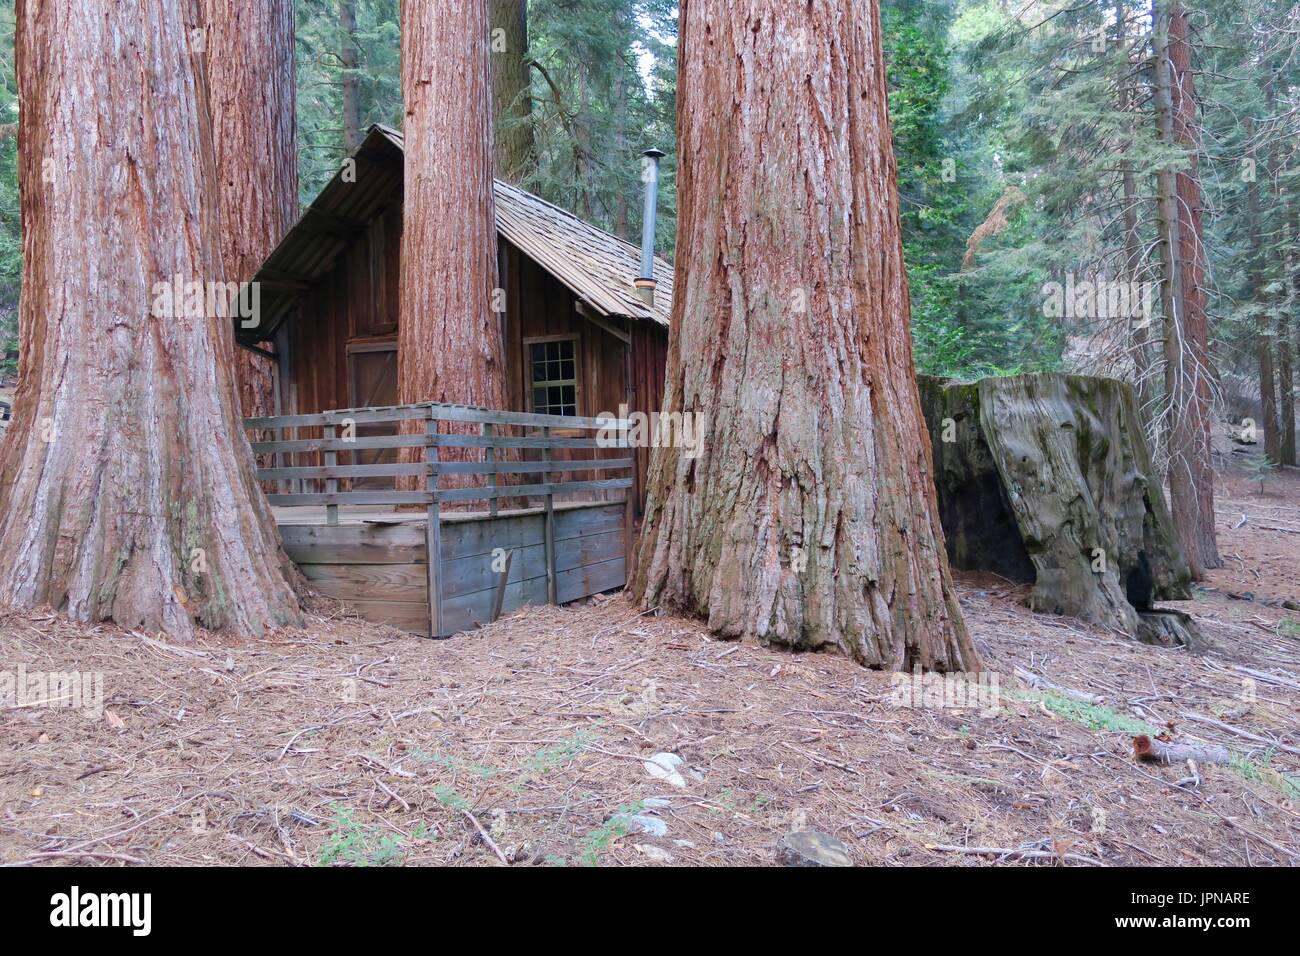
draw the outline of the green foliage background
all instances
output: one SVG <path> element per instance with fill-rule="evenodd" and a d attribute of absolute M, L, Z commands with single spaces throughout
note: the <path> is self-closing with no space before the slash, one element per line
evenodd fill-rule
<path fill-rule="evenodd" d="M 1206 141 L 1198 158 L 1159 147 L 1146 103 L 1126 112 L 1116 107 L 1116 83 L 1150 84 L 1118 42 L 1096 47 L 1097 34 L 1118 30 L 1115 11 L 1122 11 L 1134 36 L 1149 28 L 1149 2 L 1008 5 L 998 0 L 882 0 L 882 12 L 917 365 L 924 372 L 964 377 L 1054 369 L 1068 363 L 1069 342 L 1097 330 L 1043 315 L 1042 284 L 1065 273 L 1114 275 L 1122 239 L 1114 193 L 1117 162 L 1131 162 L 1140 184 L 1144 276 L 1156 278 L 1151 182 L 1157 167 L 1196 161 L 1205 189 L 1215 360 L 1248 375 L 1258 340 L 1295 301 L 1287 217 L 1294 219 L 1300 175 L 1294 165 L 1300 70 L 1292 33 L 1264 30 L 1295 14 L 1287 0 L 1205 0 L 1191 7 Z M 635 243 L 640 231 L 639 153 L 650 146 L 664 149 L 658 241 L 659 252 L 672 258 L 676 216 L 675 86 L 677 10 L 674 0 L 530 0 L 529 18 L 535 160 L 522 185 Z M 302 202 L 309 202 L 343 158 L 339 0 L 297 0 L 298 120 Z M 0 15 L 0 372 L 14 369 L 21 247 L 16 168 L 17 99 L 13 71 L 14 5 L 4 2 Z M 361 122 L 401 126 L 399 0 L 355 0 Z M 1279 161 L 1268 175 L 1261 251 L 1252 248 L 1238 168 L 1245 155 Z M 1005 227 L 982 241 L 972 263 L 962 266 L 968 240 L 1010 187 L 1021 191 L 1025 201 L 1012 205 Z M 1264 284 L 1251 281 L 1252 263 L 1264 255 Z M 1260 133 L 1247 137 L 1246 116 L 1261 117 Z M 1270 82 L 1277 102 L 1270 111 L 1264 92 Z"/>

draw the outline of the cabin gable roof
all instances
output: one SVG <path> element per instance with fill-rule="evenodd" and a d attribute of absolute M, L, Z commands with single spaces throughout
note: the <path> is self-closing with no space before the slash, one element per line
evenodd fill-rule
<path fill-rule="evenodd" d="M 260 322 L 256 329 L 235 328 L 241 341 L 267 340 L 284 320 L 297 298 L 327 272 L 338 258 L 389 204 L 400 201 L 403 183 L 403 134 L 388 127 L 374 124 L 353 155 L 356 179 L 345 181 L 343 169 L 329 181 L 265 261 L 254 278 L 260 285 Z M 649 308 L 638 296 L 632 281 L 640 271 L 640 249 L 519 188 L 496 179 L 495 196 L 497 233 L 567 287 L 580 300 L 599 314 L 649 322 L 668 327 L 673 289 L 673 267 L 657 256 L 655 305 Z"/>

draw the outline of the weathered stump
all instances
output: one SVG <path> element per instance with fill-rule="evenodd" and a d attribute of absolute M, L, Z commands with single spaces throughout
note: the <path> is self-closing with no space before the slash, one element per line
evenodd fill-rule
<path fill-rule="evenodd" d="M 1032 610 L 1073 616 L 1119 629 L 1149 643 L 1194 645 L 1197 636 L 1188 616 L 1154 608 L 1156 601 L 1190 599 L 1190 571 L 1175 535 L 1166 502 L 1147 450 L 1131 388 L 1113 379 L 1059 374 L 1039 374 L 958 383 L 923 377 L 919 385 L 932 443 L 940 511 L 951 565 L 962 570 L 989 570 L 1015 581 L 1034 584 L 1027 602 Z"/>

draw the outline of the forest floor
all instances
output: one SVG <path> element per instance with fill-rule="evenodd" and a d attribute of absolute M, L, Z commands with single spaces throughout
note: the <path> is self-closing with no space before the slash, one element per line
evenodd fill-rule
<path fill-rule="evenodd" d="M 576 608 L 534 608 L 445 643 L 415 639 L 325 609 L 306 629 L 238 645 L 210 636 L 183 647 L 109 626 L 86 627 L 51 614 L 0 609 L 0 670 L 102 672 L 105 710 L 96 720 L 68 708 L 24 707 L 0 710 L 0 863 L 207 864 L 764 864 L 791 830 L 813 828 L 835 835 L 858 865 L 1111 865 L 1294 864 L 1300 861 L 1300 613 L 1281 604 L 1300 601 L 1300 472 L 1289 471 L 1260 485 L 1232 479 L 1220 485 L 1220 544 L 1226 563 L 1185 608 L 1215 645 L 1204 655 L 1144 646 L 1074 620 L 1030 613 L 1018 604 L 1024 590 L 992 576 L 959 575 L 960 603 L 987 664 L 1000 676 L 997 711 L 898 706 L 893 678 L 831 655 L 790 653 L 713 639 L 697 621 L 638 612 L 619 596 Z M 1132 736 L 1171 729 L 1175 740 L 1222 744 L 1234 754 L 1229 766 L 1158 766 L 1134 762 Z M 680 781 L 653 778 L 644 761 L 660 751 L 681 756 Z M 1062 687 L 1104 698 L 1093 705 L 1021 682 L 1017 666 Z"/>

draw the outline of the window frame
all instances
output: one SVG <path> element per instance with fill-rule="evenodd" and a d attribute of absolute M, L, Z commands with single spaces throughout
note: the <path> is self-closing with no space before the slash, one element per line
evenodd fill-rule
<path fill-rule="evenodd" d="M 581 371 L 581 333 L 566 333 L 551 335 L 526 337 L 522 339 L 523 362 L 525 377 L 525 395 L 527 411 L 531 413 L 537 413 L 534 398 L 535 387 L 560 387 L 571 384 L 574 388 L 573 417 L 581 416 L 582 398 Z M 568 341 L 573 343 L 574 378 L 570 379 L 546 380 L 535 382 L 533 378 L 533 369 L 532 346 Z M 540 414 L 557 414 L 549 411 Z M 547 402 L 547 409 L 553 407 Z"/>

